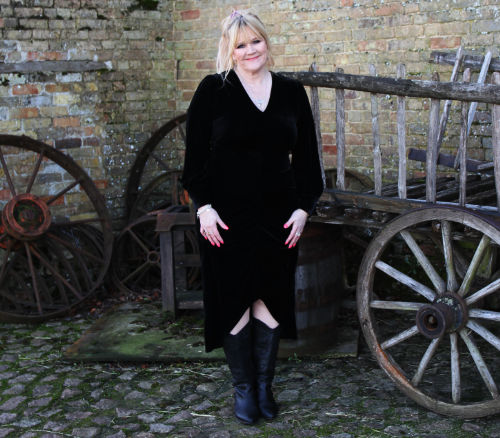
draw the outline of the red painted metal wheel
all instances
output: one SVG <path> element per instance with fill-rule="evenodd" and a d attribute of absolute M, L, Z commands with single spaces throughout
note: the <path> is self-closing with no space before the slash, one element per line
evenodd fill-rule
<path fill-rule="evenodd" d="M 0 135 L 0 206 L 1 210 L 0 229 L 0 319 L 11 321 L 41 321 L 67 313 L 93 293 L 102 283 L 110 262 L 113 238 L 110 218 L 106 208 L 104 199 L 86 172 L 70 157 L 39 141 L 23 136 Z"/>

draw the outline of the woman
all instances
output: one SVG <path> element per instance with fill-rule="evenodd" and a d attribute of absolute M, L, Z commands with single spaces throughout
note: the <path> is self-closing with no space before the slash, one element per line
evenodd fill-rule
<path fill-rule="evenodd" d="M 272 63 L 269 38 L 260 19 L 250 12 L 235 11 L 223 21 L 217 61 L 218 73 L 205 77 L 198 87 L 188 110 L 185 164 L 182 180 L 197 208 L 201 237 L 201 248 L 205 314 L 205 338 L 207 351 L 223 346 L 235 388 L 235 416 L 244 423 L 252 424 L 260 417 L 273 419 L 279 411 L 271 390 L 278 345 L 280 337 L 296 338 L 294 303 L 294 274 L 298 250 L 296 245 L 323 187 L 313 119 L 306 92 L 300 83 L 270 72 L 268 68 Z"/>

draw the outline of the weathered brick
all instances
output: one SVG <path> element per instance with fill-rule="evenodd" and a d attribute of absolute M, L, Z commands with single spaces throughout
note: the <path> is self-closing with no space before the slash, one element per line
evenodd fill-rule
<path fill-rule="evenodd" d="M 56 139 L 55 144 L 56 149 L 66 149 L 77 148 L 81 147 L 82 143 L 82 139 L 80 138 L 66 138 L 64 139 L 57 140 Z"/>
<path fill-rule="evenodd" d="M 21 85 L 15 85 L 12 87 L 12 91 L 13 95 L 22 95 L 35 94 L 39 94 L 40 90 L 38 85 L 30 84 L 23 84 Z"/>
<path fill-rule="evenodd" d="M 27 118 L 38 117 L 39 113 L 39 112 L 38 108 L 34 108 L 27 107 L 23 108 L 16 108 L 16 110 L 12 111 L 14 118 L 25 119 Z"/>
<path fill-rule="evenodd" d="M 69 127 L 73 127 L 80 126 L 80 118 L 78 117 L 62 117 L 58 118 L 54 118 L 53 122 L 53 126 L 56 127 L 62 127 L 60 128 Z"/>
<path fill-rule="evenodd" d="M 461 45 L 461 37 L 435 37 L 430 39 L 430 48 L 434 50 L 438 49 L 457 48 Z"/>
<path fill-rule="evenodd" d="M 181 14 L 182 20 L 192 20 L 196 19 L 200 17 L 200 10 L 196 9 L 197 10 L 193 10 L 181 11 Z"/>

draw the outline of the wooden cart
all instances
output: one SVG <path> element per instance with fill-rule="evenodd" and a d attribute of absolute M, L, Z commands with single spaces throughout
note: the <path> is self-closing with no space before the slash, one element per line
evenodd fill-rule
<path fill-rule="evenodd" d="M 468 418 L 484 416 L 500 412 L 500 401 L 497 383 L 500 366 L 500 267 L 497 259 L 500 239 L 500 75 L 492 66 L 491 57 L 463 57 L 460 49 L 456 56 L 451 82 L 404 80 L 404 66 L 398 66 L 398 79 L 375 77 L 373 67 L 371 76 L 310 72 L 288 73 L 312 88 L 312 107 L 319 118 L 317 87 L 335 88 L 337 164 L 336 187 L 327 189 L 318 208 L 318 215 L 313 220 L 376 231 L 366 249 L 358 272 L 357 289 L 357 311 L 366 342 L 381 367 L 402 391 L 418 403 L 438 413 Z M 373 165 L 374 187 L 364 191 L 349 190 L 345 166 L 345 124 L 344 89 L 370 92 L 373 133 Z M 377 94 L 397 95 L 398 183 L 384 186 L 382 182 L 382 157 L 379 138 Z M 467 134 L 475 109 L 474 102 L 488 103 L 491 113 L 493 163 L 467 159 Z M 405 145 L 406 134 L 405 109 L 409 97 L 430 99 L 426 150 L 408 150 Z M 439 153 L 451 102 L 456 100 L 461 107 L 460 140 L 454 156 Z M 425 162 L 425 177 L 419 180 L 407 180 L 408 157 Z M 489 65 L 493 84 L 469 83 L 471 70 L 482 68 L 483 81 Z M 465 68 L 462 81 L 456 82 L 460 64 Z M 438 164 L 457 169 L 455 175 L 444 167 L 438 168 Z"/>

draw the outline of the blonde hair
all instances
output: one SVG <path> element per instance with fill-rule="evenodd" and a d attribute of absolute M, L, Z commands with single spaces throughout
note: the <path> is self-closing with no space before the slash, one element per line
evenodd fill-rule
<path fill-rule="evenodd" d="M 232 55 L 238 41 L 238 39 L 242 32 L 249 31 L 254 33 L 265 41 L 268 49 L 268 57 L 267 64 L 271 67 L 274 63 L 271 51 L 271 45 L 264 25 L 257 15 L 248 11 L 237 11 L 235 10 L 221 22 L 222 34 L 219 42 L 219 46 L 216 63 L 217 73 L 227 75 L 228 71 L 234 68 L 235 64 Z"/>

